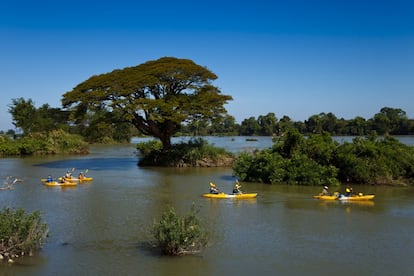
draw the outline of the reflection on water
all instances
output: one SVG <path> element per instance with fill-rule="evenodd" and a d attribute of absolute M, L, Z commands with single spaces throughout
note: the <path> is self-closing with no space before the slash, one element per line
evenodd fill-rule
<path fill-rule="evenodd" d="M 400 188 L 369 186 L 358 186 L 358 192 L 377 195 L 373 201 L 361 202 L 345 202 L 316 200 L 311 196 L 320 192 L 320 187 L 282 186 L 253 183 L 242 183 L 244 192 L 258 192 L 258 198 L 246 200 L 202 198 L 202 194 L 208 191 L 208 182 L 213 181 L 224 191 L 231 191 L 234 181 L 231 168 L 138 168 L 133 145 L 94 147 L 92 153 L 86 156 L 56 156 L 0 159 L 0 177 L 11 175 L 24 179 L 14 190 L 0 191 L 0 207 L 22 207 L 29 211 L 39 210 L 49 227 L 51 234 L 42 251 L 34 257 L 20 259 L 16 265 L 0 264 L 0 275 L 150 275 L 305 275 L 413 275 L 412 257 L 414 253 L 414 189 L 410 187 Z M 162 257 L 144 246 L 150 239 L 149 230 L 152 224 L 168 207 L 173 207 L 181 214 L 189 211 L 193 204 L 198 208 L 200 217 L 210 233 L 210 244 L 201 254 L 176 258 Z M 93 182 L 81 184 L 74 188 L 44 187 L 39 179 L 49 174 L 60 175 L 74 167 L 76 171 L 88 169 L 88 175 L 94 178 Z"/>

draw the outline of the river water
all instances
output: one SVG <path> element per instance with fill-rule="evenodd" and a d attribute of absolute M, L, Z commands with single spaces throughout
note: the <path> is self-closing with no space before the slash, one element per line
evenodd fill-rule
<path fill-rule="evenodd" d="M 320 187 L 284 186 L 255 183 L 241 183 L 245 192 L 258 192 L 258 198 L 251 200 L 206 199 L 200 195 L 208 191 L 208 183 L 213 180 L 221 190 L 230 192 L 234 181 L 231 168 L 138 168 L 134 144 L 110 146 L 92 146 L 90 155 L 78 156 L 50 156 L 0 159 L 0 176 L 3 180 L 8 174 L 24 180 L 14 185 L 14 190 L 0 190 L 0 207 L 21 207 L 29 212 L 40 210 L 42 217 L 49 227 L 50 235 L 42 250 L 33 257 L 24 257 L 12 265 L 0 263 L 0 275 L 253 275 L 414 275 L 414 187 L 355 186 L 354 191 L 376 194 L 373 202 L 359 203 L 326 202 L 313 199 L 312 195 L 320 192 Z M 211 235 L 209 245 L 199 254 L 193 256 L 171 257 L 161 256 L 147 246 L 151 225 L 171 206 L 180 214 L 188 213 L 193 203 L 199 211 L 199 216 Z M 88 170 L 87 175 L 95 178 L 92 182 L 79 185 L 74 188 L 44 187 L 39 180 L 47 175 L 60 176 L 73 167 L 76 173 Z M 271 139 L 266 136 L 250 143 L 240 137 L 211 137 L 209 142 L 237 151 L 265 147 L 271 144 Z"/>

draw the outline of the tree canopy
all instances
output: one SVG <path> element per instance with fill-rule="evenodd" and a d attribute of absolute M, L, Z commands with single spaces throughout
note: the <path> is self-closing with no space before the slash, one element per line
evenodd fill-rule
<path fill-rule="evenodd" d="M 140 132 L 160 139 L 165 150 L 171 146 L 171 137 L 180 130 L 182 124 L 188 124 L 198 120 L 218 121 L 226 115 L 225 104 L 233 98 L 228 95 L 223 95 L 219 89 L 211 84 L 217 77 L 214 73 L 188 59 L 180 59 L 172 57 L 164 57 L 157 60 L 149 61 L 137 66 L 118 69 L 108 73 L 94 76 L 76 86 L 73 90 L 65 93 L 62 100 L 63 107 L 71 110 L 74 121 L 81 122 L 80 118 L 103 108 L 111 112 L 120 113 L 123 121 L 132 123 Z"/>
<path fill-rule="evenodd" d="M 23 131 L 24 135 L 26 135 L 32 132 L 50 131 L 60 129 L 67 129 L 68 116 L 67 112 L 63 111 L 59 108 L 51 108 L 48 104 L 44 104 L 40 107 L 36 108 L 32 99 L 28 99 L 27 101 L 23 98 L 15 98 L 17 99 L 12 99 L 12 103 L 9 107 L 9 112 L 12 116 L 14 125 L 19 128 Z"/>

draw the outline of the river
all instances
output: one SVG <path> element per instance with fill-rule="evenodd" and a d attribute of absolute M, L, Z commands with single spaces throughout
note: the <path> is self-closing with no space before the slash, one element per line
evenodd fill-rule
<path fill-rule="evenodd" d="M 93 146 L 89 155 L 73 156 L 50 156 L 0 159 L 0 176 L 3 180 L 9 174 L 24 181 L 15 185 L 14 190 L 0 190 L 0 207 L 21 207 L 29 212 L 40 210 L 42 217 L 50 229 L 50 235 L 42 250 L 32 257 L 22 257 L 13 265 L 0 262 L 0 275 L 330 275 L 414 275 L 414 187 L 393 187 L 359 186 L 353 188 L 356 192 L 373 193 L 377 196 L 371 203 L 356 203 L 326 202 L 313 199 L 312 195 L 320 192 L 320 187 L 286 186 L 255 183 L 241 183 L 245 192 L 258 192 L 258 198 L 251 200 L 239 200 L 207 199 L 200 196 L 208 190 L 208 183 L 213 180 L 221 190 L 230 192 L 234 181 L 231 168 L 138 168 L 134 144 L 129 145 Z M 188 212 L 194 203 L 199 212 L 199 216 L 211 235 L 209 245 L 199 254 L 193 256 L 171 257 L 161 256 L 148 248 L 149 229 L 167 208 L 174 207 L 180 215 Z M 75 172 L 86 171 L 95 180 L 72 188 L 44 187 L 39 180 L 47 175 L 60 176 L 73 168 Z M 235 152 L 266 147 L 272 143 L 270 137 L 258 137 L 258 141 L 248 142 L 242 137 L 209 137 L 208 140 L 218 146 L 223 146 Z"/>

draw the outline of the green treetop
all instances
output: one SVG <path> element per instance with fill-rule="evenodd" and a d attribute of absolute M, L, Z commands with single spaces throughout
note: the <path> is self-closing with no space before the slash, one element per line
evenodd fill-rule
<path fill-rule="evenodd" d="M 210 83 L 218 77 L 214 73 L 188 59 L 180 59 L 172 57 L 164 57 L 157 60 L 149 61 L 140 65 L 113 71 L 109 73 L 94 76 L 76 86 L 72 91 L 66 92 L 63 96 L 62 103 L 64 107 L 73 110 L 74 119 L 78 119 L 82 116 L 99 108 L 105 108 L 110 111 L 121 113 L 123 120 L 131 123 L 143 134 L 155 137 L 160 139 L 164 149 L 170 148 L 172 136 L 179 131 L 183 123 L 190 123 L 196 120 L 206 120 L 214 121 L 227 114 L 224 105 L 233 97 L 221 94 L 219 89 Z"/>

